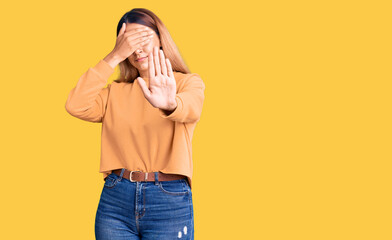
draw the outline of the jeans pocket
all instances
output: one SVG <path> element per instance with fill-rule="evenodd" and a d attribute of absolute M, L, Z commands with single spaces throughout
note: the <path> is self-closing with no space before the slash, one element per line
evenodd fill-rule
<path fill-rule="evenodd" d="M 184 179 L 186 186 L 190 189 L 191 189 L 190 185 L 188 181 L 188 179 Z"/>
<path fill-rule="evenodd" d="M 115 175 L 117 174 L 112 173 L 106 177 L 104 185 L 104 188 L 114 188 L 117 184 L 119 180 L 119 176 Z"/>
<path fill-rule="evenodd" d="M 189 194 L 189 189 L 186 184 L 185 180 L 181 179 L 180 180 L 166 181 L 160 181 L 159 183 L 159 187 L 162 192 L 169 195 L 184 195 Z"/>

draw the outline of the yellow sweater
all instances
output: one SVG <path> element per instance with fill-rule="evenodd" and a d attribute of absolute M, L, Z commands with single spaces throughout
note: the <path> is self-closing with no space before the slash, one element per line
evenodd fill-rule
<path fill-rule="evenodd" d="M 192 158 L 192 138 L 195 127 L 200 118 L 204 99 L 205 84 L 197 73 L 186 74 L 174 71 L 177 89 L 176 97 L 177 107 L 169 116 L 163 110 L 153 107 L 144 96 L 141 88 L 136 79 L 133 83 L 121 83 L 113 82 L 105 88 L 108 78 L 113 74 L 115 69 L 102 59 L 94 67 L 90 67 L 79 79 L 75 87 L 70 92 L 65 105 L 66 111 L 73 116 L 86 121 L 95 122 L 102 122 L 100 173 L 103 173 L 103 178 L 110 174 L 113 169 L 124 168 L 135 171 L 152 172 L 158 171 L 186 175 L 192 188 L 193 163 Z M 149 86 L 148 78 L 143 78 Z"/>

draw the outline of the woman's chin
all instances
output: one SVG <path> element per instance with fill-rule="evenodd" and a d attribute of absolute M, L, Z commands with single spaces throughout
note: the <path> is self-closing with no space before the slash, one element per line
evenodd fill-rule
<path fill-rule="evenodd" d="M 139 70 L 148 70 L 148 64 L 140 64 L 138 67 Z"/>

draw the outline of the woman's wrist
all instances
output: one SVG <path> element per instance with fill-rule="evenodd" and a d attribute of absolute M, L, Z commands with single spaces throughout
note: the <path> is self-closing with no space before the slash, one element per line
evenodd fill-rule
<path fill-rule="evenodd" d="M 105 61 L 114 69 L 121 61 L 113 52 L 109 53 L 103 60 Z"/>

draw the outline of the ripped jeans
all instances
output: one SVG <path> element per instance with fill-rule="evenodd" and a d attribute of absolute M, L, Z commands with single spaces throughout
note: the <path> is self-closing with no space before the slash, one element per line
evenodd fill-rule
<path fill-rule="evenodd" d="M 132 182 L 128 179 L 122 177 L 123 170 L 121 176 L 111 173 L 105 180 L 97 210 L 95 220 L 95 236 L 97 240 L 154 240 L 158 239 L 167 240 L 194 240 L 194 218 L 193 209 L 192 192 L 187 180 L 183 179 L 168 181 L 157 181 L 157 174 L 155 174 L 155 182 Z"/>

